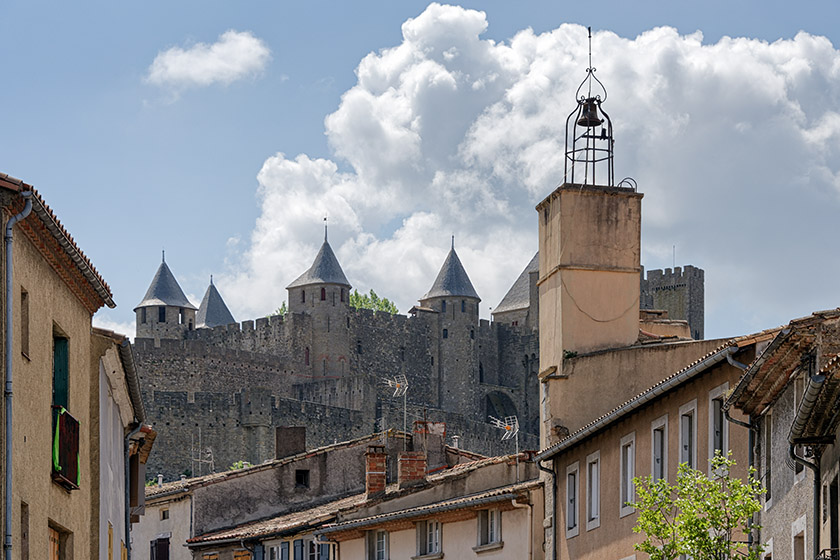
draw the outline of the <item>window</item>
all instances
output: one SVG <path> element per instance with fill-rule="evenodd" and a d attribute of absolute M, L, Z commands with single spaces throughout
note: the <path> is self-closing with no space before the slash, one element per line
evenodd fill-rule
<path fill-rule="evenodd" d="M 470 338 L 473 339 L 475 338 L 475 334 L 474 329 L 471 329 L 470 334 Z"/>
<path fill-rule="evenodd" d="M 587 465 L 586 474 L 587 480 L 586 492 L 587 530 L 591 530 L 600 526 L 600 452 L 596 451 L 588 456 L 586 461 Z"/>
<path fill-rule="evenodd" d="M 441 553 L 441 522 L 433 520 L 428 520 L 417 523 L 417 552 L 418 556 L 431 555 L 435 555 Z"/>
<path fill-rule="evenodd" d="M 725 395 L 729 388 L 729 384 L 725 383 L 710 391 L 709 397 L 709 461 L 716 455 L 714 454 L 719 453 L 723 456 L 727 454 L 729 449 L 728 434 L 728 424 L 725 418 L 723 406 L 725 398 Z"/>
<path fill-rule="evenodd" d="M 158 322 L 161 323 L 165 323 L 166 321 L 166 310 L 165 306 L 160 306 L 158 309 Z"/>
<path fill-rule="evenodd" d="M 485 379 L 484 378 L 484 370 L 483 365 L 480 361 L 479 363 L 479 382 L 483 383 Z"/>
<path fill-rule="evenodd" d="M 142 309 L 141 307 L 141 323 L 145 324 L 147 321 L 147 308 L 143 307 Z"/>
<path fill-rule="evenodd" d="M 29 560 L 29 507 L 27 503 L 21 502 L 20 538 L 20 560 Z"/>
<path fill-rule="evenodd" d="M 489 547 L 493 545 L 501 543 L 501 512 L 497 509 L 489 509 L 478 511 L 478 548 L 483 547 Z"/>
<path fill-rule="evenodd" d="M 20 314 L 20 328 L 21 348 L 21 352 L 24 356 L 29 357 L 29 300 L 28 291 L 21 289 Z"/>
<path fill-rule="evenodd" d="M 159 538 L 150 542 L 150 560 L 169 560 L 170 542 L 168 537 L 164 538 Z"/>
<path fill-rule="evenodd" d="M 302 290 L 301 293 L 301 303 L 305 303 L 306 301 L 306 299 L 305 290 Z"/>
<path fill-rule="evenodd" d="M 696 412 L 697 402 L 696 399 L 682 406 L 679 408 L 680 422 L 680 433 L 679 438 L 680 454 L 679 460 L 680 464 L 685 463 L 692 468 L 696 467 L 696 439 L 697 435 L 696 426 Z"/>
<path fill-rule="evenodd" d="M 185 324 L 185 319 L 184 308 L 179 308 L 179 324 Z"/>
<path fill-rule="evenodd" d="M 633 482 L 635 475 L 635 432 L 623 437 L 620 441 L 620 515 L 622 517 L 634 512 L 634 508 L 628 504 L 635 500 L 635 488 Z"/>
<path fill-rule="evenodd" d="M 441 311 L 445 313 L 446 311 L 446 301 L 444 300 L 442 300 L 441 305 Z"/>
<path fill-rule="evenodd" d="M 772 480 L 771 476 L 772 462 L 772 414 L 769 413 L 765 415 L 763 425 L 764 435 L 763 439 L 764 455 L 764 460 L 763 464 L 764 472 L 765 500 L 765 508 L 769 507 L 772 503 Z"/>
<path fill-rule="evenodd" d="M 59 335 L 54 334 L 53 341 L 53 395 L 52 402 L 53 406 L 58 407 L 69 408 L 69 370 L 68 339 Z"/>
<path fill-rule="evenodd" d="M 234 552 L 233 560 L 251 560 L 252 558 L 250 551 L 244 550 L 238 550 Z"/>
<path fill-rule="evenodd" d="M 322 371 L 323 375 L 326 375 L 327 371 L 327 363 L 326 359 L 323 359 L 322 362 Z"/>
<path fill-rule="evenodd" d="M 268 560 L 289 560 L 289 542 L 283 542 L 278 545 L 276 545 L 269 547 L 269 556 Z"/>
<path fill-rule="evenodd" d="M 160 514 L 160 519 L 163 520 L 168 520 L 170 516 L 170 514 L 169 509 L 161 509 Z"/>
<path fill-rule="evenodd" d="M 579 533 L 578 520 L 578 479 L 579 467 L 577 461 L 571 465 L 567 466 L 566 473 L 566 506 L 565 510 L 566 522 L 566 538 L 575 537 Z"/>
<path fill-rule="evenodd" d="M 310 488 L 310 471 L 307 469 L 299 469 L 295 471 L 295 483 L 296 487 L 303 488 Z"/>
<path fill-rule="evenodd" d="M 307 541 L 306 546 L 307 552 L 306 556 L 306 560 L 318 560 L 318 544 L 313 540 L 309 540 L 311 541 Z"/>
<path fill-rule="evenodd" d="M 362 344 L 360 340 L 358 340 L 356 350 L 357 354 L 361 355 L 362 353 Z"/>
<path fill-rule="evenodd" d="M 321 298 L 320 296 L 321 301 L 325 301 L 326 299 L 326 289 L 322 287 L 320 293 Z"/>
<path fill-rule="evenodd" d="M 340 291 L 340 301 L 343 302 L 345 301 L 345 293 L 343 287 Z"/>
<path fill-rule="evenodd" d="M 305 365 L 308 366 L 310 365 L 310 351 L 308 347 L 306 347 L 305 350 Z"/>
<path fill-rule="evenodd" d="M 651 423 L 651 474 L 654 481 L 663 479 L 667 479 L 668 425 L 668 416 L 664 415 Z"/>
<path fill-rule="evenodd" d="M 443 328 L 442 338 L 447 339 L 448 337 L 448 329 Z"/>
<path fill-rule="evenodd" d="M 461 311 L 463 314 L 466 310 L 466 304 L 465 300 L 461 300 Z"/>
<path fill-rule="evenodd" d="M 387 531 L 381 530 L 376 530 L 367 532 L 367 560 L 389 560 L 389 536 Z"/>

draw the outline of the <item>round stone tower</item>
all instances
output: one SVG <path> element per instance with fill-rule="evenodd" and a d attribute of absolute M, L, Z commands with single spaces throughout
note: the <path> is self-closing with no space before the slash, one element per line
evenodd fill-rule
<path fill-rule="evenodd" d="M 302 353 L 301 360 L 313 375 L 336 376 L 349 374 L 350 335 L 349 330 L 349 297 L 351 287 L 328 241 L 326 226 L 324 242 L 311 267 L 288 286 L 288 308 L 290 313 L 304 313 L 311 316 L 312 324 L 310 345 L 298 350 Z"/>
<path fill-rule="evenodd" d="M 162 339 L 172 339 L 179 340 L 183 338 L 186 331 L 195 329 L 197 308 L 188 300 L 165 261 L 165 254 L 162 261 L 143 299 L 134 309 L 136 316 L 136 338 L 148 338 L 155 339 L 157 343 Z"/>
<path fill-rule="evenodd" d="M 446 410 L 454 410 L 471 415 L 475 408 L 475 388 L 478 383 L 477 333 L 479 324 L 479 304 L 480 300 L 455 250 L 453 237 L 452 246 L 432 287 L 420 301 L 421 307 L 436 312 L 436 325 L 439 350 L 436 368 L 440 390 L 440 406 Z M 473 403 L 470 410 L 464 410 L 465 403 Z"/>

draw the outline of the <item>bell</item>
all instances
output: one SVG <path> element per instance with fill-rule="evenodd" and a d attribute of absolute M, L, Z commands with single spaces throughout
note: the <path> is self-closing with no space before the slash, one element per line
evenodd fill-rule
<path fill-rule="evenodd" d="M 597 111 L 597 105 L 595 99 L 589 98 L 582 102 L 583 107 L 581 115 L 577 122 L 578 125 L 588 128 L 595 127 L 601 125 L 602 121 L 598 116 Z"/>

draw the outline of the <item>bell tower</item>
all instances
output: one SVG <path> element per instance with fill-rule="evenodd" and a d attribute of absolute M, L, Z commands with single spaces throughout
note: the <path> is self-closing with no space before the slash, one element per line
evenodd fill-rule
<path fill-rule="evenodd" d="M 590 64 L 576 94 L 576 106 L 566 121 L 565 174 L 563 183 L 536 207 L 539 215 L 539 248 L 540 370 L 545 376 L 551 371 L 561 371 L 564 353 L 579 353 L 631 345 L 638 339 L 639 329 L 641 193 L 637 192 L 633 179 L 624 179 L 616 185 L 614 179 L 612 122 L 603 105 L 607 98 L 606 89 L 597 77 L 591 63 L 591 33 L 590 29 Z"/>

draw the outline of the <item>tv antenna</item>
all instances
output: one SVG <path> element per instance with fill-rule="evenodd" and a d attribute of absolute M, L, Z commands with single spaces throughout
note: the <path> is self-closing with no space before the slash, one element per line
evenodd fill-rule
<path fill-rule="evenodd" d="M 391 379 L 384 379 L 383 381 L 390 387 L 394 389 L 393 397 L 397 397 L 402 396 L 403 398 L 404 420 L 403 427 L 403 432 L 407 434 L 407 399 L 408 381 L 405 375 L 401 374 Z M 404 452 L 407 448 L 407 441 L 404 439 Z"/>
<path fill-rule="evenodd" d="M 516 481 L 519 482 L 519 440 L 518 436 L 519 432 L 518 416 L 507 416 L 502 420 L 489 415 L 489 417 L 492 425 L 504 431 L 501 440 L 503 441 L 511 439 L 515 439 L 516 461 Z"/>

